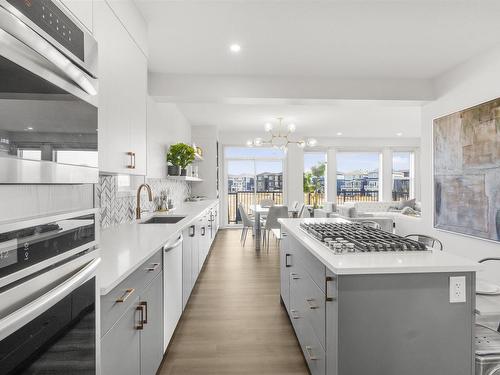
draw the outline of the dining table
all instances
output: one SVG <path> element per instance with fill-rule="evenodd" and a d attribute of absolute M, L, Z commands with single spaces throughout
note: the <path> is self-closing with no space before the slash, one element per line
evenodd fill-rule
<path fill-rule="evenodd" d="M 261 240 L 261 216 L 268 215 L 270 206 L 263 206 L 259 204 L 254 205 L 250 205 L 249 210 L 253 213 L 254 219 L 254 233 L 255 237 L 254 242 L 255 246 L 255 250 L 260 250 Z M 296 216 L 298 212 L 298 208 L 293 208 L 289 207 L 288 210 L 289 214 Z M 284 206 L 282 205 L 274 205 L 277 206 Z"/>

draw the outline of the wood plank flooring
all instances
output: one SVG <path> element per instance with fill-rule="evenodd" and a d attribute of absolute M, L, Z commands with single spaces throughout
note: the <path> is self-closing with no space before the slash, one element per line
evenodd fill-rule
<path fill-rule="evenodd" d="M 250 232 L 245 247 L 241 246 L 239 240 L 240 230 L 220 230 L 213 245 L 212 251 L 199 278 L 158 375 L 186 375 L 211 374 L 224 375 L 305 375 L 309 373 L 286 313 L 279 301 L 280 283 L 278 248 L 273 242 L 269 253 L 265 249 L 257 253 L 254 249 Z"/>

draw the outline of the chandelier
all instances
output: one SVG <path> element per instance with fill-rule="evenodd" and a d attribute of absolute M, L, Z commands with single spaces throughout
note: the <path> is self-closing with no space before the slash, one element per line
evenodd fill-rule
<path fill-rule="evenodd" d="M 286 151 L 289 144 L 296 144 L 298 147 L 303 148 L 307 145 L 309 147 L 313 147 L 317 145 L 317 140 L 313 138 L 295 140 L 291 139 L 291 134 L 295 132 L 296 128 L 295 124 L 289 123 L 286 127 L 283 123 L 283 117 L 279 117 L 277 119 L 278 123 L 275 129 L 272 123 L 266 123 L 264 127 L 265 132 L 269 134 L 264 138 L 258 137 L 247 141 L 247 146 L 250 147 L 271 146 Z"/>

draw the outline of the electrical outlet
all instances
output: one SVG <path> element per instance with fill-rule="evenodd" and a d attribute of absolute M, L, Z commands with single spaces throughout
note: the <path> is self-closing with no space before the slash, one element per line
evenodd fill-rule
<path fill-rule="evenodd" d="M 466 276 L 456 276 L 454 277 L 450 277 L 449 298 L 449 303 L 462 303 L 466 302 Z"/>

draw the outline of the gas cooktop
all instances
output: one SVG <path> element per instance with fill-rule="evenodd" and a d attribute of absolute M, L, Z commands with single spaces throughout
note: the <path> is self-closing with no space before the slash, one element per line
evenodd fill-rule
<path fill-rule="evenodd" d="M 300 226 L 302 230 L 328 247 L 336 254 L 342 254 L 356 252 L 390 252 L 413 251 L 431 251 L 422 243 L 377 229 L 366 226 L 361 223 L 301 223 Z"/>

